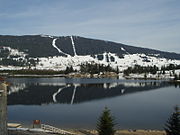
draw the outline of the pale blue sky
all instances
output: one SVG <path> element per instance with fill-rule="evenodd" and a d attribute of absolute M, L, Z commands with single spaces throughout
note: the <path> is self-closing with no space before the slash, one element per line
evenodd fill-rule
<path fill-rule="evenodd" d="M 0 35 L 16 35 L 39 34 L 47 34 L 59 36 L 75 35 L 98 39 L 107 40 L 123 43 L 131 45 L 136 46 L 151 48 L 180 53 L 180 0 L 0 0 Z"/>

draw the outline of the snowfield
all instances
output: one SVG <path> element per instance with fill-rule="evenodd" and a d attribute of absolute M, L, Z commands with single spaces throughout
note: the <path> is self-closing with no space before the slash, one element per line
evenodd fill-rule
<path fill-rule="evenodd" d="M 147 66 L 153 66 L 155 65 L 160 68 L 160 67 L 169 65 L 170 64 L 174 64 L 178 65 L 180 64 L 180 60 L 174 60 L 162 58 L 158 58 L 154 56 L 147 56 L 144 54 L 126 54 L 125 53 L 124 58 L 119 58 L 116 54 L 110 53 L 106 53 L 106 52 L 100 55 L 103 55 L 103 59 L 102 60 L 98 60 L 97 56 L 93 57 L 89 55 L 84 56 L 74 55 L 76 56 L 71 56 L 67 54 L 66 57 L 62 56 L 44 57 L 38 57 L 39 61 L 36 65 L 36 67 L 31 67 L 32 69 L 34 68 L 43 70 L 47 69 L 46 70 L 50 69 L 53 70 L 65 70 L 67 66 L 68 67 L 72 66 L 74 69 L 79 70 L 81 64 L 89 63 L 93 63 L 102 64 L 107 66 L 108 64 L 115 69 L 118 67 L 119 71 L 122 71 L 128 68 L 129 67 L 133 67 L 134 65 Z M 28 68 L 29 67 L 25 67 L 5 66 L 1 66 L 0 64 L 0 70 L 19 70 Z M 21 54 L 21 57 L 15 59 L 21 59 L 19 58 L 25 59 L 24 55 L 23 53 L 23 57 Z M 115 61 L 111 61 L 110 57 L 113 57 Z M 35 59 L 36 61 L 36 58 L 32 58 L 30 59 Z M 64 53 L 62 52 L 59 50 L 60 53 Z M 101 54 L 96 54 L 99 55 Z"/>
<path fill-rule="evenodd" d="M 113 68 L 116 69 L 118 68 L 121 72 L 129 67 L 133 67 L 134 65 L 147 66 L 152 66 L 156 65 L 158 67 L 166 66 L 170 64 L 180 65 L 180 60 L 174 60 L 163 58 L 158 58 L 159 54 L 152 54 L 148 55 L 144 54 L 131 54 L 126 50 L 122 47 L 118 48 L 123 51 L 124 51 L 124 53 L 123 58 L 121 58 L 114 53 L 109 52 L 105 52 L 102 54 L 96 54 L 92 56 L 91 55 L 87 55 L 81 56 L 83 55 L 78 55 L 76 51 L 76 44 L 74 43 L 73 36 L 70 36 L 70 41 L 71 41 L 74 54 L 73 56 L 62 51 L 60 48 L 56 46 L 56 41 L 59 38 L 47 35 L 41 35 L 41 37 L 44 37 L 52 39 L 52 47 L 57 50 L 60 54 L 64 54 L 66 56 L 60 56 L 42 57 L 38 57 L 38 61 L 35 66 L 31 65 L 31 69 L 49 70 L 55 70 L 57 71 L 64 70 L 68 67 L 72 66 L 74 70 L 78 70 L 80 69 L 80 65 L 87 63 L 91 63 L 96 64 L 94 63 L 105 65 L 109 65 Z M 9 58 L 12 56 L 17 56 L 14 58 L 12 58 L 13 60 L 22 61 L 22 60 L 27 62 L 26 56 L 28 56 L 28 54 L 19 50 L 8 47 L 4 47 L 0 49 L 5 49 L 9 51 L 9 54 L 7 58 Z M 0 70 L 16 70 L 27 69 L 30 67 L 6 66 L 0 65 Z M 104 58 L 100 60 L 99 61 L 98 57 L 100 55 Z M 33 60 L 37 61 L 37 58 L 33 58 L 32 57 L 28 58 Z M 1 58 L 0 58 L 1 61 L 3 59 Z"/>
<path fill-rule="evenodd" d="M 144 54 L 128 54 L 124 55 L 124 58 L 119 58 L 119 57 L 115 55 L 117 54 L 107 53 L 106 52 L 102 54 L 103 56 L 103 60 L 98 60 L 98 58 L 96 56 L 95 58 L 89 55 L 83 56 L 78 56 L 80 55 L 75 56 L 71 56 L 65 57 L 61 56 L 57 56 L 46 58 L 39 58 L 39 62 L 37 66 L 35 67 L 38 69 L 48 69 L 61 70 L 65 70 L 67 66 L 68 67 L 73 66 L 74 69 L 79 70 L 81 64 L 89 63 L 93 63 L 102 64 L 107 66 L 108 64 L 112 67 L 116 69 L 118 67 L 121 72 L 129 67 L 133 67 L 134 65 L 147 66 L 153 66 L 155 65 L 160 68 L 160 67 L 169 65 L 170 64 L 175 64 L 179 65 L 180 64 L 180 60 L 172 60 L 163 58 L 159 58 L 151 56 L 147 56 Z M 112 61 L 111 62 L 110 57 L 114 57 L 114 61 Z M 148 62 L 146 61 L 148 58 Z"/>

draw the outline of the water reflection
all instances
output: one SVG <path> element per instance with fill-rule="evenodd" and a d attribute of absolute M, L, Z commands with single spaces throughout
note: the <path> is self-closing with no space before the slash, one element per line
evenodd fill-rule
<path fill-rule="evenodd" d="M 21 123 L 27 125 L 31 125 L 32 120 L 39 119 L 44 123 L 51 124 L 58 127 L 71 128 L 88 128 L 92 129 L 95 128 L 97 119 L 106 105 L 112 112 L 121 128 L 129 129 L 163 129 L 164 124 L 171 113 L 172 109 L 175 105 L 179 105 L 180 92 L 179 87 L 175 89 L 174 84 L 170 84 L 166 82 L 159 81 L 143 80 L 140 81 L 136 80 L 129 80 L 99 79 L 77 79 L 55 78 L 11 78 L 7 80 L 11 83 L 8 93 L 8 117 L 10 122 Z"/>
<path fill-rule="evenodd" d="M 27 83 L 22 82 L 18 83 L 18 82 L 14 83 L 9 87 L 8 96 L 8 105 L 15 105 L 19 104 L 24 105 L 32 105 L 53 104 L 58 103 L 65 104 L 74 104 L 91 101 L 92 100 L 98 100 L 106 98 L 110 98 L 118 96 L 121 96 L 134 93 L 137 92 L 141 92 L 146 91 L 155 90 L 162 87 L 166 87 L 170 85 L 170 84 L 166 82 L 156 81 L 136 81 L 117 82 L 119 81 L 115 82 L 101 83 L 93 83 L 95 82 L 89 83 L 76 83 L 69 83 L 59 82 L 61 83 L 35 82 Z"/>

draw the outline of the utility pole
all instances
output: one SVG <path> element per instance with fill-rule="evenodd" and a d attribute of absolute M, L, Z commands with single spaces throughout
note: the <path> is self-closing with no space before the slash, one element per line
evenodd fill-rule
<path fill-rule="evenodd" d="M 4 82 L 0 82 L 0 135 L 8 135 L 7 126 L 7 84 Z"/>

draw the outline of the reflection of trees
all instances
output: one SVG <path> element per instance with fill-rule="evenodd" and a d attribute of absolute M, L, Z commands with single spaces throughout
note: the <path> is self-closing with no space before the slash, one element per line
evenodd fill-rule
<path fill-rule="evenodd" d="M 22 104 L 30 105 L 34 104 L 39 105 L 44 104 L 48 104 L 53 102 L 52 99 L 52 95 L 56 92 L 59 87 L 60 86 L 51 86 L 47 85 L 43 86 L 36 84 L 37 85 L 30 84 L 28 85 L 27 86 L 27 87 L 22 90 L 15 93 L 10 93 L 12 94 L 8 95 L 8 103 L 9 105 Z"/>
<path fill-rule="evenodd" d="M 169 84 L 175 86 L 175 88 L 179 88 L 178 87 L 180 88 L 180 82 L 176 81 L 170 81 Z"/>
<path fill-rule="evenodd" d="M 42 84 L 44 85 L 38 84 L 28 84 L 24 89 L 8 95 L 8 103 L 9 105 L 22 104 L 30 105 L 34 104 L 37 105 L 53 103 L 64 103 L 62 104 L 78 103 L 101 99 L 106 98 L 114 97 L 137 92 L 153 90 L 170 85 L 169 83 L 161 82 L 135 82 L 137 83 L 131 82 L 119 82 L 114 83 L 103 83 L 95 84 L 97 83 L 87 84 L 75 84 L 71 83 L 62 85 L 54 85 L 46 84 L 48 85 Z"/>
<path fill-rule="evenodd" d="M 90 87 L 92 87 L 103 88 L 103 84 L 101 83 L 99 84 L 81 84 L 80 86 L 85 88 Z"/>
<path fill-rule="evenodd" d="M 24 90 L 26 88 L 26 84 L 24 83 L 14 83 L 16 84 L 12 84 L 10 88 L 9 86 L 8 93 L 8 95 L 12 93 L 19 92 L 20 90 Z"/>

